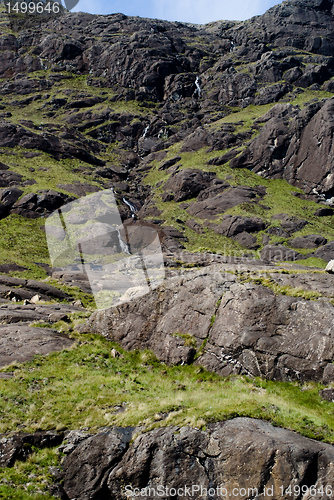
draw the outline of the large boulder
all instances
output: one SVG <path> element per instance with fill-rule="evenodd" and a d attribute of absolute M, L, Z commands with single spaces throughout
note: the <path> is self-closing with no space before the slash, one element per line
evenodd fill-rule
<path fill-rule="evenodd" d="M 8 365 L 14 362 L 23 362 L 31 360 L 37 354 L 47 355 L 52 352 L 62 350 L 71 347 L 74 342 L 63 334 L 53 329 L 47 328 L 31 327 L 26 325 L 15 324 L 5 325 L 0 325 L 0 367 Z M 23 313 L 17 321 L 30 322 L 41 320 L 46 320 L 48 316 L 41 316 L 32 309 L 23 312 Z M 1 320 L 2 324 L 5 321 L 3 312 Z M 7 315 L 10 315 L 10 310 Z"/>
<path fill-rule="evenodd" d="M 314 254 L 315 256 L 328 262 L 334 259 L 334 241 L 331 241 L 317 249 Z"/>
<path fill-rule="evenodd" d="M 164 187 L 165 191 L 173 193 L 175 201 L 180 202 L 197 196 L 201 191 L 205 189 L 216 176 L 216 174 L 212 172 L 207 172 L 195 169 L 184 169 L 171 175 Z"/>
<path fill-rule="evenodd" d="M 247 217 L 241 216 L 225 215 L 223 218 L 221 223 L 214 228 L 215 232 L 216 232 L 225 236 L 232 237 L 237 235 L 245 231 L 249 233 L 260 231 L 265 228 L 265 224 L 261 218 L 255 217 Z"/>
<path fill-rule="evenodd" d="M 261 259 L 267 262 L 293 261 L 307 258 L 308 257 L 293 250 L 283 245 L 265 245 L 260 254 L 261 255 Z"/>
<path fill-rule="evenodd" d="M 11 213 L 18 214 L 28 218 L 37 218 L 51 213 L 70 201 L 74 199 L 66 194 L 50 190 L 45 190 L 38 193 L 29 193 L 25 195 L 17 201 L 11 206 Z"/>
<path fill-rule="evenodd" d="M 327 239 L 320 235 L 315 234 L 311 234 L 303 237 L 297 237 L 289 241 L 289 245 L 295 248 L 303 248 L 310 249 L 319 247 L 326 244 L 327 243 Z"/>
<path fill-rule="evenodd" d="M 115 430 L 98 434 L 81 441 L 72 453 L 65 458 L 63 465 L 64 475 L 63 473 L 64 480 L 63 487 L 69 499 L 79 498 L 82 500 L 88 500 L 94 498 L 106 498 L 104 488 L 107 476 L 106 473 L 114 467 L 121 459 L 127 448 L 128 442 L 131 438 L 131 433 L 128 434 Z M 127 440 L 123 438 L 127 436 Z"/>
<path fill-rule="evenodd" d="M 222 185 L 217 187 L 209 188 L 201 192 L 196 202 L 194 202 L 189 206 L 188 211 L 191 215 L 199 218 L 212 220 L 226 211 L 231 208 L 242 203 L 250 202 L 257 203 L 266 192 L 260 188 L 253 188 L 246 186 L 230 186 Z"/>
<path fill-rule="evenodd" d="M 291 431 L 273 426 L 269 423 L 249 418 L 236 418 L 228 421 L 210 424 L 205 431 L 189 427 L 163 427 L 140 435 L 130 444 L 133 429 L 111 429 L 85 439 L 67 456 L 63 464 L 64 491 L 69 499 L 94 500 L 100 498 L 127 499 L 129 495 L 163 499 L 192 497 L 197 498 L 216 498 L 234 495 L 239 498 L 269 496 L 282 500 L 286 497 L 285 491 L 316 485 L 319 492 L 312 496 L 316 499 L 321 499 L 321 490 L 330 492 L 334 477 L 332 464 L 334 460 L 334 449 L 332 445 L 321 443 L 301 436 Z"/>
<path fill-rule="evenodd" d="M 240 284 L 231 274 L 224 272 L 224 267 L 218 264 L 195 273 L 189 272 L 180 277 L 169 279 L 150 294 L 112 309 L 95 312 L 88 321 L 89 328 L 119 343 L 126 349 L 152 349 L 161 360 L 169 364 L 190 363 L 196 353 L 201 354 L 195 362 L 220 374 L 242 373 L 277 380 L 321 380 L 327 367 L 331 364 L 334 354 L 334 306 L 324 298 L 314 301 L 274 293 L 270 288 L 250 283 Z M 191 345 L 184 340 L 184 335 L 192 339 Z"/>

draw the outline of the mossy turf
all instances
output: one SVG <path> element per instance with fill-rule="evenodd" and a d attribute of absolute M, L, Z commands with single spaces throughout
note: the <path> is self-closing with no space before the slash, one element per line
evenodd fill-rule
<path fill-rule="evenodd" d="M 26 277 L 33 277 L 37 279 L 46 277 L 46 273 L 44 269 L 37 264 L 39 263 L 46 264 L 50 264 L 49 253 L 47 248 L 46 237 L 44 229 L 43 219 L 26 219 L 17 215 L 12 215 L 1 220 L 0 221 L 1 240 L 0 245 L 0 264 L 14 263 L 27 268 Z"/>
<path fill-rule="evenodd" d="M 54 467 L 59 466 L 61 457 L 56 448 L 49 448 L 51 449 L 36 450 L 29 456 L 25 462 L 17 461 L 12 468 L 0 468 L 0 498 L 8 500 L 55 500 L 56 498 L 48 493 L 48 489 L 54 480 L 50 472 L 50 467 Z"/>
<path fill-rule="evenodd" d="M 334 216 L 320 217 L 313 215 L 320 205 L 312 201 L 304 200 L 297 196 L 301 190 L 280 179 L 265 179 L 246 169 L 232 169 L 228 163 L 218 166 L 208 164 L 208 160 L 227 152 L 227 150 L 213 153 L 204 148 L 192 153 L 180 153 L 180 144 L 171 146 L 167 155 L 162 162 L 153 162 L 151 170 L 145 176 L 144 183 L 153 187 L 154 203 L 162 212 L 159 218 L 165 220 L 165 225 L 175 227 L 184 233 L 188 240 L 184 245 L 188 251 L 213 251 L 228 255 L 236 255 L 240 256 L 247 251 L 232 239 L 224 237 L 205 227 L 202 219 L 191 216 L 183 206 L 183 203 L 173 201 L 163 202 L 161 197 L 164 192 L 164 184 L 170 175 L 167 171 L 158 169 L 162 163 L 176 156 L 180 156 L 181 160 L 177 164 L 180 170 L 189 168 L 215 172 L 218 178 L 226 180 L 231 186 L 240 185 L 252 187 L 263 186 L 266 190 L 266 195 L 256 203 L 252 202 L 240 204 L 227 210 L 212 222 L 219 223 L 226 214 L 254 217 L 261 217 L 266 224 L 266 230 L 257 233 L 258 243 L 262 248 L 262 237 L 269 227 L 280 226 L 280 221 L 272 216 L 283 213 L 308 222 L 302 230 L 296 232 L 289 238 L 271 235 L 271 242 L 289 245 L 289 239 L 298 236 L 304 236 L 308 234 L 321 234 L 330 241 L 334 239 Z M 325 268 L 326 263 L 320 259 L 310 256 L 310 260 L 300 261 L 301 264 Z M 191 219 L 204 229 L 201 233 L 197 233 L 189 228 L 184 224 Z M 299 253 L 312 254 L 312 250 L 297 249 Z M 196 198 L 186 200 L 187 204 L 195 203 Z M 255 252 L 246 250 L 258 258 L 259 251 Z"/>
<path fill-rule="evenodd" d="M 72 334 L 76 342 L 71 349 L 45 356 L 36 356 L 33 361 L 23 364 L 13 364 L 1 371 L 13 371 L 14 377 L 10 379 L 0 379 L 0 411 L 2 415 L 0 432 L 27 431 L 54 429 L 58 430 L 86 428 L 93 432 L 104 426 L 144 426 L 146 430 L 165 425 L 190 425 L 204 429 L 208 422 L 224 420 L 237 416 L 246 416 L 268 420 L 276 425 L 294 430 L 305 436 L 334 443 L 334 428 L 333 403 L 322 400 L 318 393 L 321 386 L 314 383 L 306 384 L 274 382 L 240 376 L 221 377 L 195 365 L 170 367 L 161 362 L 149 351 L 127 352 L 100 336 Z M 121 353 L 121 357 L 115 359 L 110 351 L 114 347 Z"/>

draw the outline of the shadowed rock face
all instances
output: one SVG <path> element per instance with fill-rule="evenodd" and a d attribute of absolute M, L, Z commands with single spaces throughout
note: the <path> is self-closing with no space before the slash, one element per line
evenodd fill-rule
<path fill-rule="evenodd" d="M 63 465 L 64 490 L 70 499 L 90 500 L 99 498 L 121 500 L 126 498 L 126 484 L 129 490 L 152 488 L 146 497 L 153 498 L 159 485 L 171 488 L 197 487 L 201 488 L 226 488 L 228 495 L 235 488 L 254 488 L 261 497 L 265 490 L 272 487 L 275 498 L 281 499 L 285 498 L 284 490 L 290 486 L 316 484 L 319 489 L 333 483 L 333 470 L 334 450 L 333 446 L 320 443 L 300 436 L 293 432 L 275 427 L 268 423 L 248 418 L 237 418 L 229 421 L 209 425 L 206 431 L 184 427 L 169 427 L 157 429 L 137 437 L 132 444 L 128 445 L 133 429 L 126 433 L 126 429 L 115 429 L 86 438 L 77 445 L 74 451 L 67 456 Z M 194 490 L 194 498 L 207 498 L 207 495 Z M 166 491 L 162 491 L 160 497 L 166 500 L 171 497 Z M 180 499 L 184 497 L 181 491 L 172 497 Z"/>
<path fill-rule="evenodd" d="M 334 100 L 330 99 L 324 102 L 310 105 L 301 111 L 288 104 L 284 105 L 278 104 L 266 115 L 260 119 L 265 121 L 259 135 L 240 156 L 231 161 L 232 167 L 247 167 L 265 177 L 286 179 L 289 183 L 301 188 L 308 194 L 315 191 L 331 196 L 334 188 L 333 157 L 333 150 L 332 137 L 334 126 Z"/>
<path fill-rule="evenodd" d="M 277 380 L 311 380 L 318 381 L 325 380 L 330 370 L 334 352 L 334 307 L 325 297 L 315 301 L 277 294 L 267 287 L 250 283 L 241 284 L 220 265 L 194 273 L 186 273 L 183 277 L 170 279 L 153 292 L 138 300 L 110 309 L 93 313 L 88 325 L 95 331 L 119 343 L 127 349 L 142 348 L 152 349 L 161 360 L 170 364 L 187 363 L 193 361 L 197 349 L 202 354 L 195 362 L 225 377 L 233 372 Z M 187 346 L 180 334 L 185 334 L 194 339 L 194 346 Z M 312 279 L 308 283 L 312 290 Z"/>

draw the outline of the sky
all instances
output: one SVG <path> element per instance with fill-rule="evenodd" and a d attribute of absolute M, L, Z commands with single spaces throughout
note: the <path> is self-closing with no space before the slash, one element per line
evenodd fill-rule
<path fill-rule="evenodd" d="M 101 14 L 122 13 L 126 15 L 162 19 L 166 20 L 204 24 L 212 21 L 223 20 L 244 20 L 256 15 L 263 14 L 267 9 L 281 2 L 277 0 L 170 0 L 79 0 L 79 2 L 72 12 L 79 11 L 87 12 L 95 14 Z"/>

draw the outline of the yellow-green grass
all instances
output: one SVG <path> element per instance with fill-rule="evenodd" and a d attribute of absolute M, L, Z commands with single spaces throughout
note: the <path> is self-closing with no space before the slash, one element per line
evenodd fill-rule
<path fill-rule="evenodd" d="M 39 190 L 47 190 L 51 189 L 73 195 L 74 194 L 58 187 L 58 184 L 72 184 L 78 181 L 89 184 L 93 186 L 100 186 L 99 182 L 95 181 L 92 177 L 96 168 L 76 159 L 64 159 L 56 160 L 46 153 L 35 152 L 40 154 L 33 158 L 27 158 L 21 153 L 25 152 L 19 148 L 15 148 L 15 156 L 8 154 L 1 154 L 1 161 L 9 166 L 10 170 L 22 175 L 24 180 L 31 179 L 35 181 L 35 184 L 28 185 L 22 188 L 25 194 L 31 192 L 36 192 Z M 74 170 L 79 169 L 84 170 L 85 174 Z"/>
<path fill-rule="evenodd" d="M 43 231 L 44 219 L 26 219 L 17 215 L 11 215 L 1 220 L 0 221 L 1 240 L 0 243 L 0 264 L 15 263 L 21 266 L 28 268 L 36 278 L 42 278 L 46 276 L 45 271 L 35 263 L 50 264 L 49 253 L 47 248 L 45 232 Z"/>
<path fill-rule="evenodd" d="M 55 447 L 49 449 L 37 450 L 30 455 L 25 462 L 16 461 L 13 467 L 0 469 L 0 498 L 8 500 L 52 500 L 56 498 L 48 493 L 48 486 L 53 483 L 53 478 L 48 468 L 53 467 L 60 466 L 60 455 Z"/>
<path fill-rule="evenodd" d="M 292 429 L 306 436 L 334 443 L 334 428 L 333 403 L 321 400 L 318 394 L 320 386 L 314 383 L 303 387 L 298 384 L 267 381 L 239 376 L 224 378 L 193 365 L 169 367 L 158 361 L 150 351 L 125 352 L 119 347 L 98 336 L 75 334 L 76 344 L 73 348 L 46 356 L 36 356 L 34 361 L 21 365 L 15 363 L 5 370 L 15 372 L 12 379 L 0 379 L 0 410 L 2 415 L 0 432 L 23 430 L 53 429 L 60 430 L 88 427 L 92 432 L 105 425 L 135 426 L 142 425 L 148 430 L 158 426 L 175 425 L 188 425 L 203 428 L 210 422 L 223 420 L 238 416 L 248 416 L 267 420 L 276 425 Z M 113 358 L 111 354 L 112 346 L 122 353 L 123 358 Z M 123 408 L 124 412 L 119 412 L 119 407 Z"/>

